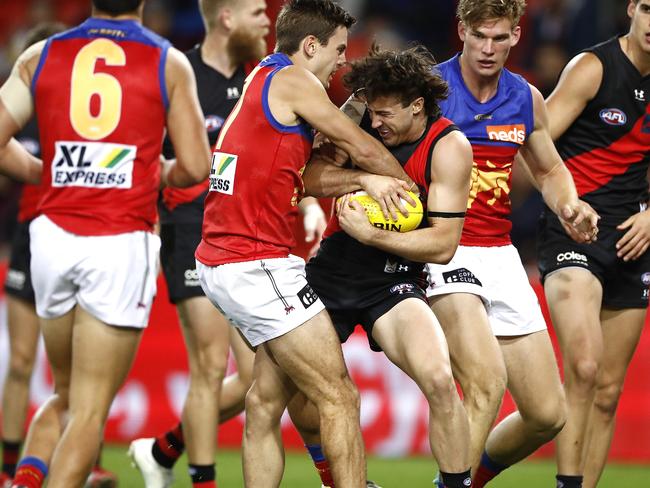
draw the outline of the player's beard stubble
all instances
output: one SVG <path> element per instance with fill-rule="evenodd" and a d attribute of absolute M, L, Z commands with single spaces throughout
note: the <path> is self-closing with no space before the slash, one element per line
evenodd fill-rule
<path fill-rule="evenodd" d="M 234 31 L 229 38 L 227 46 L 228 52 L 232 60 L 238 65 L 248 62 L 261 60 L 267 53 L 267 48 L 265 39 L 260 37 L 245 29 L 240 28 Z"/>

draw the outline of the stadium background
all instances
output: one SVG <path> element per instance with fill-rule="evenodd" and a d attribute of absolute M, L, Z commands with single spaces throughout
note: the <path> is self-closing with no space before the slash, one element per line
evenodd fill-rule
<path fill-rule="evenodd" d="M 164 280 L 160 279 L 158 297 L 134 367 L 112 408 L 105 436 L 108 442 L 127 442 L 133 438 L 157 434 L 171 426 L 179 416 L 188 382 L 186 358 L 175 310 L 167 301 Z M 522 20 L 523 42 L 512 51 L 510 67 L 524 74 L 545 93 L 552 89 L 560 69 L 579 49 L 626 30 L 625 0 L 529 0 L 528 15 Z M 427 430 L 428 407 L 417 387 L 381 355 L 369 351 L 363 333 L 357 333 L 343 346 L 347 362 L 362 395 L 362 420 L 367 447 L 371 453 L 388 456 L 429 453 Z M 439 60 L 445 59 L 459 48 L 454 16 L 455 0 L 350 0 L 342 2 L 361 20 L 351 35 L 348 59 L 364 55 L 373 37 L 386 46 L 397 46 L 416 40 L 425 43 Z M 650 334 L 647 326 L 630 369 L 619 410 L 617 428 L 611 452 L 612 460 L 650 464 Z M 89 0 L 0 0 L 0 81 L 6 75 L 28 29 L 40 21 L 57 20 L 73 26 L 89 14 Z M 171 40 L 179 49 L 187 49 L 201 39 L 203 28 L 195 0 L 147 0 L 145 24 Z M 540 197 L 520 175 L 516 174 L 513 190 L 513 239 L 521 254 L 537 292 L 541 295 L 534 263 L 534 231 L 540 203 Z M 8 244 L 15 220 L 16 202 L 20 186 L 0 177 L 0 280 L 4 281 Z M 32 384 L 32 410 L 42 402 L 52 389 L 42 346 Z M 220 446 L 239 447 L 244 419 L 242 415 L 221 427 Z M 0 297 L 0 378 L 5 378 L 8 350 L 5 322 L 4 297 Z M 285 439 L 289 446 L 300 447 L 301 443 L 287 418 L 283 420 Z M 340 103 L 347 95 L 336 78 L 331 91 L 332 99 Z M 270 16 L 274 19 L 282 0 L 267 0 Z M 304 256 L 307 250 L 298 227 L 299 243 L 296 252 Z M 537 455 L 550 456 L 554 446 L 548 444 Z M 512 401 L 505 399 L 502 416 L 512 410 Z"/>

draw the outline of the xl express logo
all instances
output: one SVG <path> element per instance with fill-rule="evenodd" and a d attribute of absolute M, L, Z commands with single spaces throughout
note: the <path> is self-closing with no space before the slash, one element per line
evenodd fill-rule
<path fill-rule="evenodd" d="M 238 157 L 229 153 L 213 152 L 211 169 L 209 177 L 209 191 L 216 191 L 225 194 L 232 195 L 233 191 Z"/>
<path fill-rule="evenodd" d="M 52 181 L 52 187 L 80 187 L 104 189 L 112 188 L 121 189 L 128 189 L 132 187 L 132 174 L 137 151 L 136 146 L 96 142 L 58 141 L 55 145 L 55 155 L 51 165 Z"/>
<path fill-rule="evenodd" d="M 526 130 L 524 124 L 512 124 L 510 125 L 491 125 L 486 127 L 488 138 L 490 140 L 513 143 L 519 145 L 523 145 L 526 138 Z"/>

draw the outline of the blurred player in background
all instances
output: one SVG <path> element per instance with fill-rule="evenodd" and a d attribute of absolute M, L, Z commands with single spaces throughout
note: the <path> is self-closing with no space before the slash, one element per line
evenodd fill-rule
<path fill-rule="evenodd" d="M 49 470 L 48 487 L 83 487 L 97 456 L 104 424 L 112 401 L 129 370 L 149 314 L 155 292 L 159 240 L 152 232 L 156 217 L 155 203 L 161 178 L 161 144 L 165 125 L 176 148 L 176 161 L 162 161 L 162 183 L 185 187 L 200 181 L 207 175 L 209 152 L 191 69 L 185 57 L 162 39 L 140 26 L 143 4 L 141 0 L 93 0 L 93 16 L 78 27 L 30 47 L 17 61 L 11 75 L 0 91 L 0 155 L 15 147 L 9 137 L 21 129 L 36 111 L 44 161 L 39 215 L 30 225 L 31 270 L 37 310 L 56 390 L 32 420 L 13 486 L 40 487 Z M 17 161 L 25 160 L 25 154 L 16 150 Z"/>
<path fill-rule="evenodd" d="M 626 373 L 645 323 L 650 283 L 650 213 L 647 209 L 648 195 L 647 173 L 650 160 L 650 39 L 648 35 L 650 20 L 650 0 L 629 0 L 626 11 L 632 22 L 628 33 L 588 49 L 574 58 L 566 67 L 555 89 L 547 100 L 551 136 L 574 179 L 581 198 L 590 203 L 601 216 L 598 241 L 589 246 L 571 241 L 562 230 L 561 224 L 547 207 L 542 217 L 538 239 L 539 266 L 549 307 L 563 356 L 565 390 L 568 402 L 568 421 L 557 440 L 557 480 L 566 488 L 596 486 L 604 468 L 614 430 L 616 412 Z"/>

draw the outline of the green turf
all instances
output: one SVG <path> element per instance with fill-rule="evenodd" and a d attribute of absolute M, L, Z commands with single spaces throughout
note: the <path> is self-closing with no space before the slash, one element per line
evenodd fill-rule
<path fill-rule="evenodd" d="M 436 471 L 434 464 L 430 459 L 422 457 L 396 459 L 370 458 L 368 462 L 369 477 L 385 488 L 433 487 L 430 482 Z M 496 488 L 555 488 L 554 474 L 556 469 L 551 461 L 528 461 L 506 471 L 488 486 Z M 641 488 L 650 486 L 650 465 L 612 465 L 608 466 L 599 484 L 599 488 Z M 284 478 L 281 486 L 288 488 L 319 488 L 320 484 L 314 469 L 307 455 L 293 452 L 288 454 Z M 103 463 L 106 468 L 118 473 L 121 488 L 135 488 L 143 486 L 139 473 L 131 467 L 126 454 L 126 446 L 108 446 L 104 448 Z M 240 453 L 236 451 L 221 451 L 218 456 L 218 485 L 223 488 L 238 488 L 243 486 L 241 471 Z M 180 488 L 191 488 L 187 469 L 186 458 L 182 457 L 177 464 L 175 471 L 176 481 L 173 486 Z"/>

